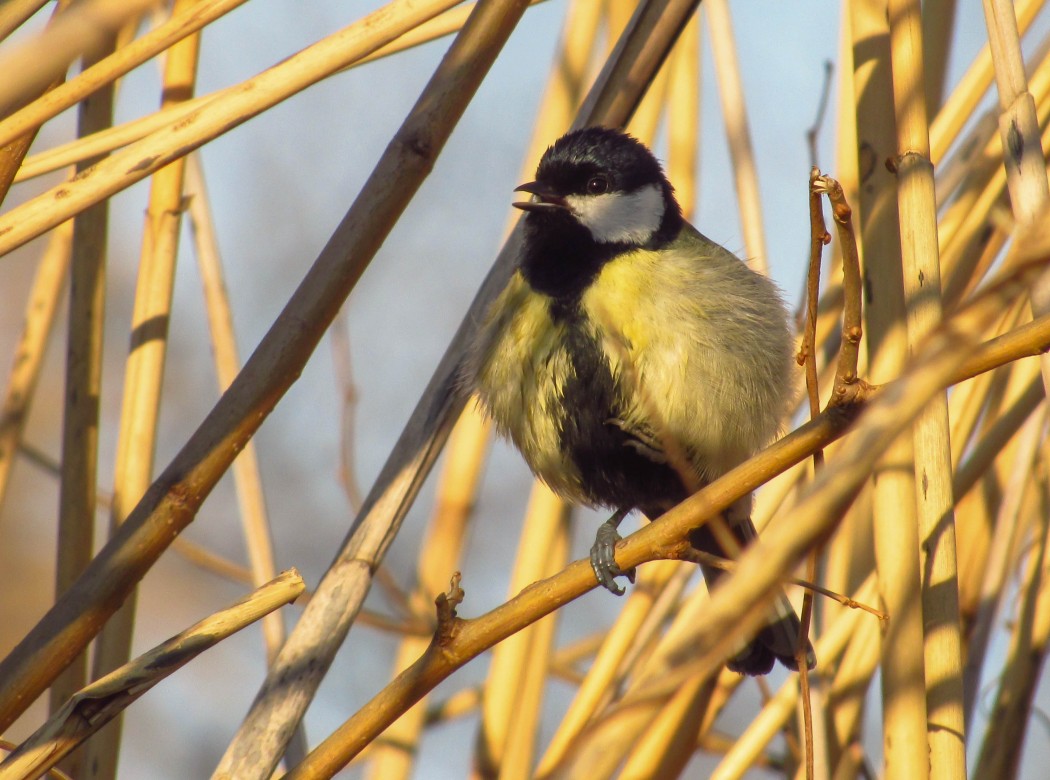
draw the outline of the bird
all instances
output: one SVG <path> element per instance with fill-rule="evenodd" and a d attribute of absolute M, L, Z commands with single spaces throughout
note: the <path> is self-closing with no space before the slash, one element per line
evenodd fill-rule
<path fill-rule="evenodd" d="M 513 442 L 534 474 L 558 495 L 575 504 L 613 509 L 615 513 L 599 527 L 590 558 L 598 582 L 617 596 L 625 591 L 615 580 L 623 574 L 613 557 L 620 521 L 635 509 L 653 520 L 710 481 L 728 472 L 773 440 L 794 396 L 794 342 L 785 305 L 775 285 L 725 248 L 704 236 L 686 220 L 660 163 L 645 144 L 619 129 L 594 126 L 568 132 L 545 150 L 533 180 L 514 189 L 531 197 L 512 205 L 524 211 L 522 248 L 512 277 L 481 319 L 466 362 L 465 379 L 498 432 Z M 776 600 L 767 625 L 726 663 L 730 669 L 749 676 L 769 673 L 777 661 L 797 671 L 796 649 L 802 640 L 799 619 L 784 594 Z M 705 525 L 689 534 L 693 548 L 728 558 L 756 538 L 749 494 L 724 513 L 732 541 Z M 724 572 L 701 563 L 709 589 Z M 807 667 L 816 664 L 811 647 L 806 643 Z"/>

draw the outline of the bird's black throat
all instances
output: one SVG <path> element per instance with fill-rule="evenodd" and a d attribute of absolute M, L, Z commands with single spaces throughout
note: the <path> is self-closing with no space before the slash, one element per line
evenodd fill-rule
<path fill-rule="evenodd" d="M 645 244 L 605 243 L 595 241 L 589 230 L 566 211 L 531 212 L 525 218 L 524 255 L 520 266 L 525 279 L 535 291 L 551 297 L 560 309 L 573 309 L 587 288 L 596 278 L 605 264 L 619 255 L 634 249 L 650 249 L 657 250 L 666 246 L 677 236 L 683 224 L 681 213 L 672 195 L 667 193 L 668 207 L 659 228 Z"/>
<path fill-rule="evenodd" d="M 594 241 L 589 231 L 566 212 L 531 213 L 525 219 L 525 251 L 521 264 L 522 274 L 532 289 L 550 297 L 558 303 L 558 308 L 571 309 L 575 307 L 584 291 L 596 278 L 604 264 L 626 249 L 621 244 L 601 244 Z"/>

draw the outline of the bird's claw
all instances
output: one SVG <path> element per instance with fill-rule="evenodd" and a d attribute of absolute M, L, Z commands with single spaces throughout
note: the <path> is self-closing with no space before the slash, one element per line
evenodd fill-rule
<path fill-rule="evenodd" d="M 615 545 L 622 538 L 617 531 L 616 524 L 611 521 L 607 521 L 600 526 L 596 534 L 595 540 L 590 552 L 590 562 L 598 583 L 615 595 L 620 596 L 625 593 L 625 589 L 616 582 L 616 576 L 626 576 L 631 583 L 635 583 L 635 569 L 624 572 L 615 560 Z"/>

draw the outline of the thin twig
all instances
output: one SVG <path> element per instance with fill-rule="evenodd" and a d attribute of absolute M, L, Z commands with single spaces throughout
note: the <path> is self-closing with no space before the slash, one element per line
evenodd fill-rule
<path fill-rule="evenodd" d="M 351 349 L 347 308 L 343 307 L 333 322 L 329 334 L 332 360 L 340 403 L 340 482 L 346 495 L 351 510 L 355 513 L 359 511 L 363 502 L 363 496 L 357 477 L 355 464 L 356 434 L 356 415 L 359 399 L 357 386 L 354 381 L 351 359 Z"/>
<path fill-rule="evenodd" d="M 813 706 L 809 675 L 808 658 L 808 649 L 813 607 L 813 593 L 808 590 L 804 593 L 800 619 L 799 640 L 795 656 L 800 678 L 800 690 L 803 718 L 803 734 L 806 776 L 807 780 L 815 780 L 815 745 L 813 723 Z M 807 576 L 810 581 L 814 581 L 816 577 L 818 550 L 814 549 L 810 554 L 808 563 Z"/>
<path fill-rule="evenodd" d="M 862 319 L 862 281 L 857 243 L 852 221 L 852 210 L 846 200 L 844 191 L 837 180 L 821 174 L 814 182 L 814 187 L 828 196 L 836 226 L 843 266 L 844 307 L 842 325 L 843 338 L 841 347 L 832 403 L 840 403 L 847 399 L 852 391 L 851 387 L 858 382 L 858 367 L 860 343 L 863 336 Z"/>
<path fill-rule="evenodd" d="M 43 363 L 47 344 L 66 282 L 71 256 L 73 222 L 67 222 L 55 229 L 41 258 L 26 303 L 23 330 L 14 354 L 8 381 L 0 408 L 0 507 L 6 495 L 9 478 L 19 449 Z"/>
<path fill-rule="evenodd" d="M 805 366 L 806 387 L 811 420 L 819 414 L 820 398 L 815 347 L 822 249 L 831 239 L 824 221 L 821 194 L 826 191 L 820 172 L 814 165 L 809 176 L 810 256 L 807 276 L 806 299 L 806 316 L 801 350 L 797 360 Z M 796 659 L 800 677 L 805 765 L 807 780 L 814 779 L 814 746 L 812 708 L 808 661 L 809 637 L 813 602 L 811 591 L 804 594 Z M 810 555 L 808 579 L 815 582 L 816 576 L 817 550 Z M 824 465 L 824 450 L 816 450 L 813 455 L 814 472 L 819 471 Z M 826 81 L 824 94 L 818 114 L 818 125 L 826 104 L 828 85 Z M 816 160 L 815 128 L 810 136 L 812 158 Z M 830 79 L 830 66 L 827 73 Z"/>
<path fill-rule="evenodd" d="M 859 609 L 867 612 L 882 621 L 889 621 L 889 615 L 883 611 L 866 603 L 861 602 L 826 588 L 816 583 L 812 577 L 807 578 L 787 577 L 784 583 L 796 585 L 808 591 L 819 594 L 833 600 L 850 609 Z M 690 550 L 682 554 L 683 558 L 699 563 L 730 572 L 736 571 L 738 562 L 712 554 L 697 550 Z"/>
<path fill-rule="evenodd" d="M 188 207 L 189 224 L 202 285 L 219 393 L 224 392 L 233 381 L 241 367 L 221 256 L 200 156 L 192 153 L 187 159 L 185 190 Z M 258 586 L 274 577 L 276 573 L 275 553 L 256 450 L 253 442 L 249 442 L 232 465 L 242 530 L 247 551 L 253 585 Z M 284 640 L 285 634 L 284 625 L 280 615 L 274 614 L 263 619 L 262 623 L 267 659 L 272 661 Z"/>
<path fill-rule="evenodd" d="M 806 140 L 809 151 L 811 168 L 819 168 L 817 141 L 820 131 L 823 125 L 827 107 L 829 102 L 834 70 L 834 63 L 827 59 L 824 64 L 824 78 L 816 113 L 813 123 L 806 131 Z"/>
<path fill-rule="evenodd" d="M 816 187 L 821 175 L 815 166 L 811 171 L 808 197 L 810 221 L 810 254 L 807 277 L 806 298 L 806 315 L 802 339 L 802 346 L 796 361 L 805 368 L 807 396 L 809 402 L 810 418 L 816 416 L 820 410 L 820 402 L 815 350 L 817 314 L 822 251 L 824 246 L 829 243 L 831 238 L 825 226 L 821 201 L 821 190 Z M 815 463 L 823 462 L 822 454 L 815 457 Z"/>

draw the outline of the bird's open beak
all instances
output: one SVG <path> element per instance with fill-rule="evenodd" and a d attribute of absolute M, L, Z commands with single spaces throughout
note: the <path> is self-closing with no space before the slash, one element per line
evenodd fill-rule
<path fill-rule="evenodd" d="M 514 192 L 529 192 L 533 197 L 530 201 L 514 202 L 513 206 L 526 211 L 550 211 L 569 208 L 563 196 L 557 193 L 548 185 L 538 181 L 523 184 L 515 188 Z"/>

